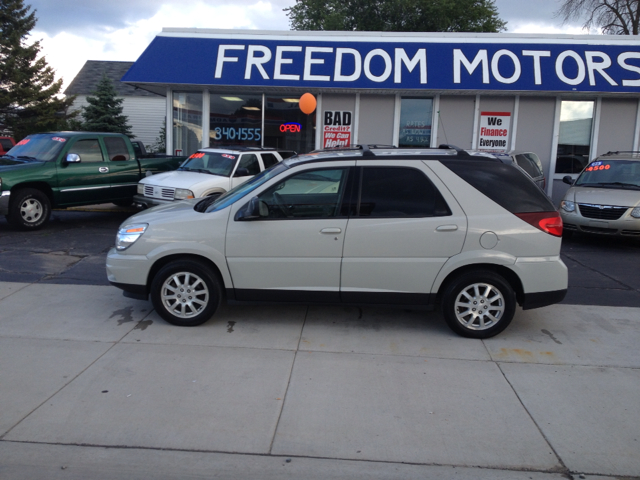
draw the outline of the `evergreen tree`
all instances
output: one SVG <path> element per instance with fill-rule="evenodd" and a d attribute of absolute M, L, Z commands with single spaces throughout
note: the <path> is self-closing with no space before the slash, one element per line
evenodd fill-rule
<path fill-rule="evenodd" d="M 0 121 L 18 140 L 29 134 L 41 131 L 54 130 L 73 116 L 65 113 L 73 98 L 62 99 L 57 97 L 62 87 L 62 80 L 55 80 L 55 73 L 43 57 L 38 58 L 41 48 L 39 40 L 28 46 L 26 39 L 36 23 L 35 11 L 30 11 L 31 7 L 25 5 L 23 0 L 0 0 Z"/>
<path fill-rule="evenodd" d="M 122 114 L 123 110 L 122 104 L 124 99 L 117 97 L 117 93 L 111 80 L 104 73 L 93 94 L 95 96 L 88 96 L 86 99 L 89 105 L 82 107 L 85 121 L 82 125 L 82 130 L 89 131 L 122 133 L 132 138 L 131 126 L 128 123 L 128 117 Z"/>

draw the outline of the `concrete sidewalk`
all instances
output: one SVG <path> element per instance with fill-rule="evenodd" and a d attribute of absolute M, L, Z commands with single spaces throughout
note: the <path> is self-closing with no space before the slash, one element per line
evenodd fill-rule
<path fill-rule="evenodd" d="M 194 328 L 172 327 L 158 317 L 149 303 L 124 298 L 114 287 L 0 282 L 0 479 L 167 479 L 171 478 L 274 479 L 539 479 L 629 477 L 640 475 L 640 309 L 562 305 L 518 313 L 512 325 L 500 336 L 484 341 L 459 338 L 449 331 L 439 314 L 374 308 L 226 306 L 207 324 Z"/>

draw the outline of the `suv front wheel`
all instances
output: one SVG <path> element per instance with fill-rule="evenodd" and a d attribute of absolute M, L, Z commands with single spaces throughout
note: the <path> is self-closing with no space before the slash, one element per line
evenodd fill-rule
<path fill-rule="evenodd" d="M 169 323 L 179 326 L 196 326 L 202 324 L 211 318 L 219 306 L 221 299 L 221 290 L 220 283 L 216 277 L 211 271 L 192 260 L 176 260 L 163 267 L 154 278 L 151 285 L 151 301 L 158 314 Z"/>
<path fill-rule="evenodd" d="M 491 271 L 475 271 L 462 274 L 451 281 L 445 289 L 442 299 L 442 309 L 446 322 L 453 331 L 462 336 L 466 337 L 483 339 L 492 337 L 503 331 L 513 319 L 516 306 L 516 295 L 509 283 L 501 276 Z"/>

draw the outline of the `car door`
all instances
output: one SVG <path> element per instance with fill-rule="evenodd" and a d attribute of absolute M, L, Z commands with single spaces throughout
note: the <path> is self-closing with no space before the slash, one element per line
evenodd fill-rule
<path fill-rule="evenodd" d="M 462 250 L 467 228 L 466 216 L 450 193 L 433 173 L 421 162 L 396 160 L 393 164 L 382 165 L 379 161 L 358 161 L 358 174 L 359 196 L 348 223 L 345 239 L 341 279 L 341 301 L 352 303 L 403 304 L 429 304 L 431 287 L 436 276 L 447 259 Z"/>
<path fill-rule="evenodd" d="M 109 165 L 105 160 L 99 138 L 95 137 L 85 137 L 77 139 L 71 144 L 63 159 L 58 171 L 59 204 L 68 204 L 94 202 L 99 203 L 108 198 L 110 186 Z M 77 154 L 80 161 L 75 163 L 69 163 L 64 160 L 70 154 Z"/>
<path fill-rule="evenodd" d="M 350 189 L 350 167 L 355 166 L 355 161 L 342 161 L 298 167 L 284 178 L 276 177 L 256 195 L 268 212 L 266 217 L 251 221 L 237 221 L 234 215 L 246 206 L 250 199 L 236 203 L 232 210 L 227 231 L 226 256 L 237 299 L 263 301 L 339 302 L 340 269 L 345 228 L 347 224 L 347 213 L 341 208 L 345 195 Z"/>
<path fill-rule="evenodd" d="M 113 137 L 105 136 L 103 139 L 107 155 L 111 190 L 109 194 L 111 199 L 131 198 L 136 194 L 138 181 L 140 178 L 140 172 L 138 162 L 131 154 L 123 137 Z"/>

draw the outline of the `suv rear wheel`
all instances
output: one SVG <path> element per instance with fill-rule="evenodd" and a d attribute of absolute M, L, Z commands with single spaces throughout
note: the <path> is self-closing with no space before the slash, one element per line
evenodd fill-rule
<path fill-rule="evenodd" d="M 151 285 L 151 299 L 155 309 L 161 317 L 171 324 L 179 326 L 195 326 L 203 324 L 211 318 L 219 306 L 221 299 L 221 290 L 220 283 L 215 275 L 211 271 L 192 260 L 178 260 L 168 264 L 162 268 L 154 278 Z"/>
<path fill-rule="evenodd" d="M 452 330 L 461 336 L 480 339 L 492 337 L 504 330 L 512 320 L 515 313 L 516 303 L 515 292 L 508 282 L 501 276 L 491 271 L 479 270 L 462 274 L 451 281 L 446 288 L 443 295 L 442 306 L 443 314 L 447 323 Z"/>

